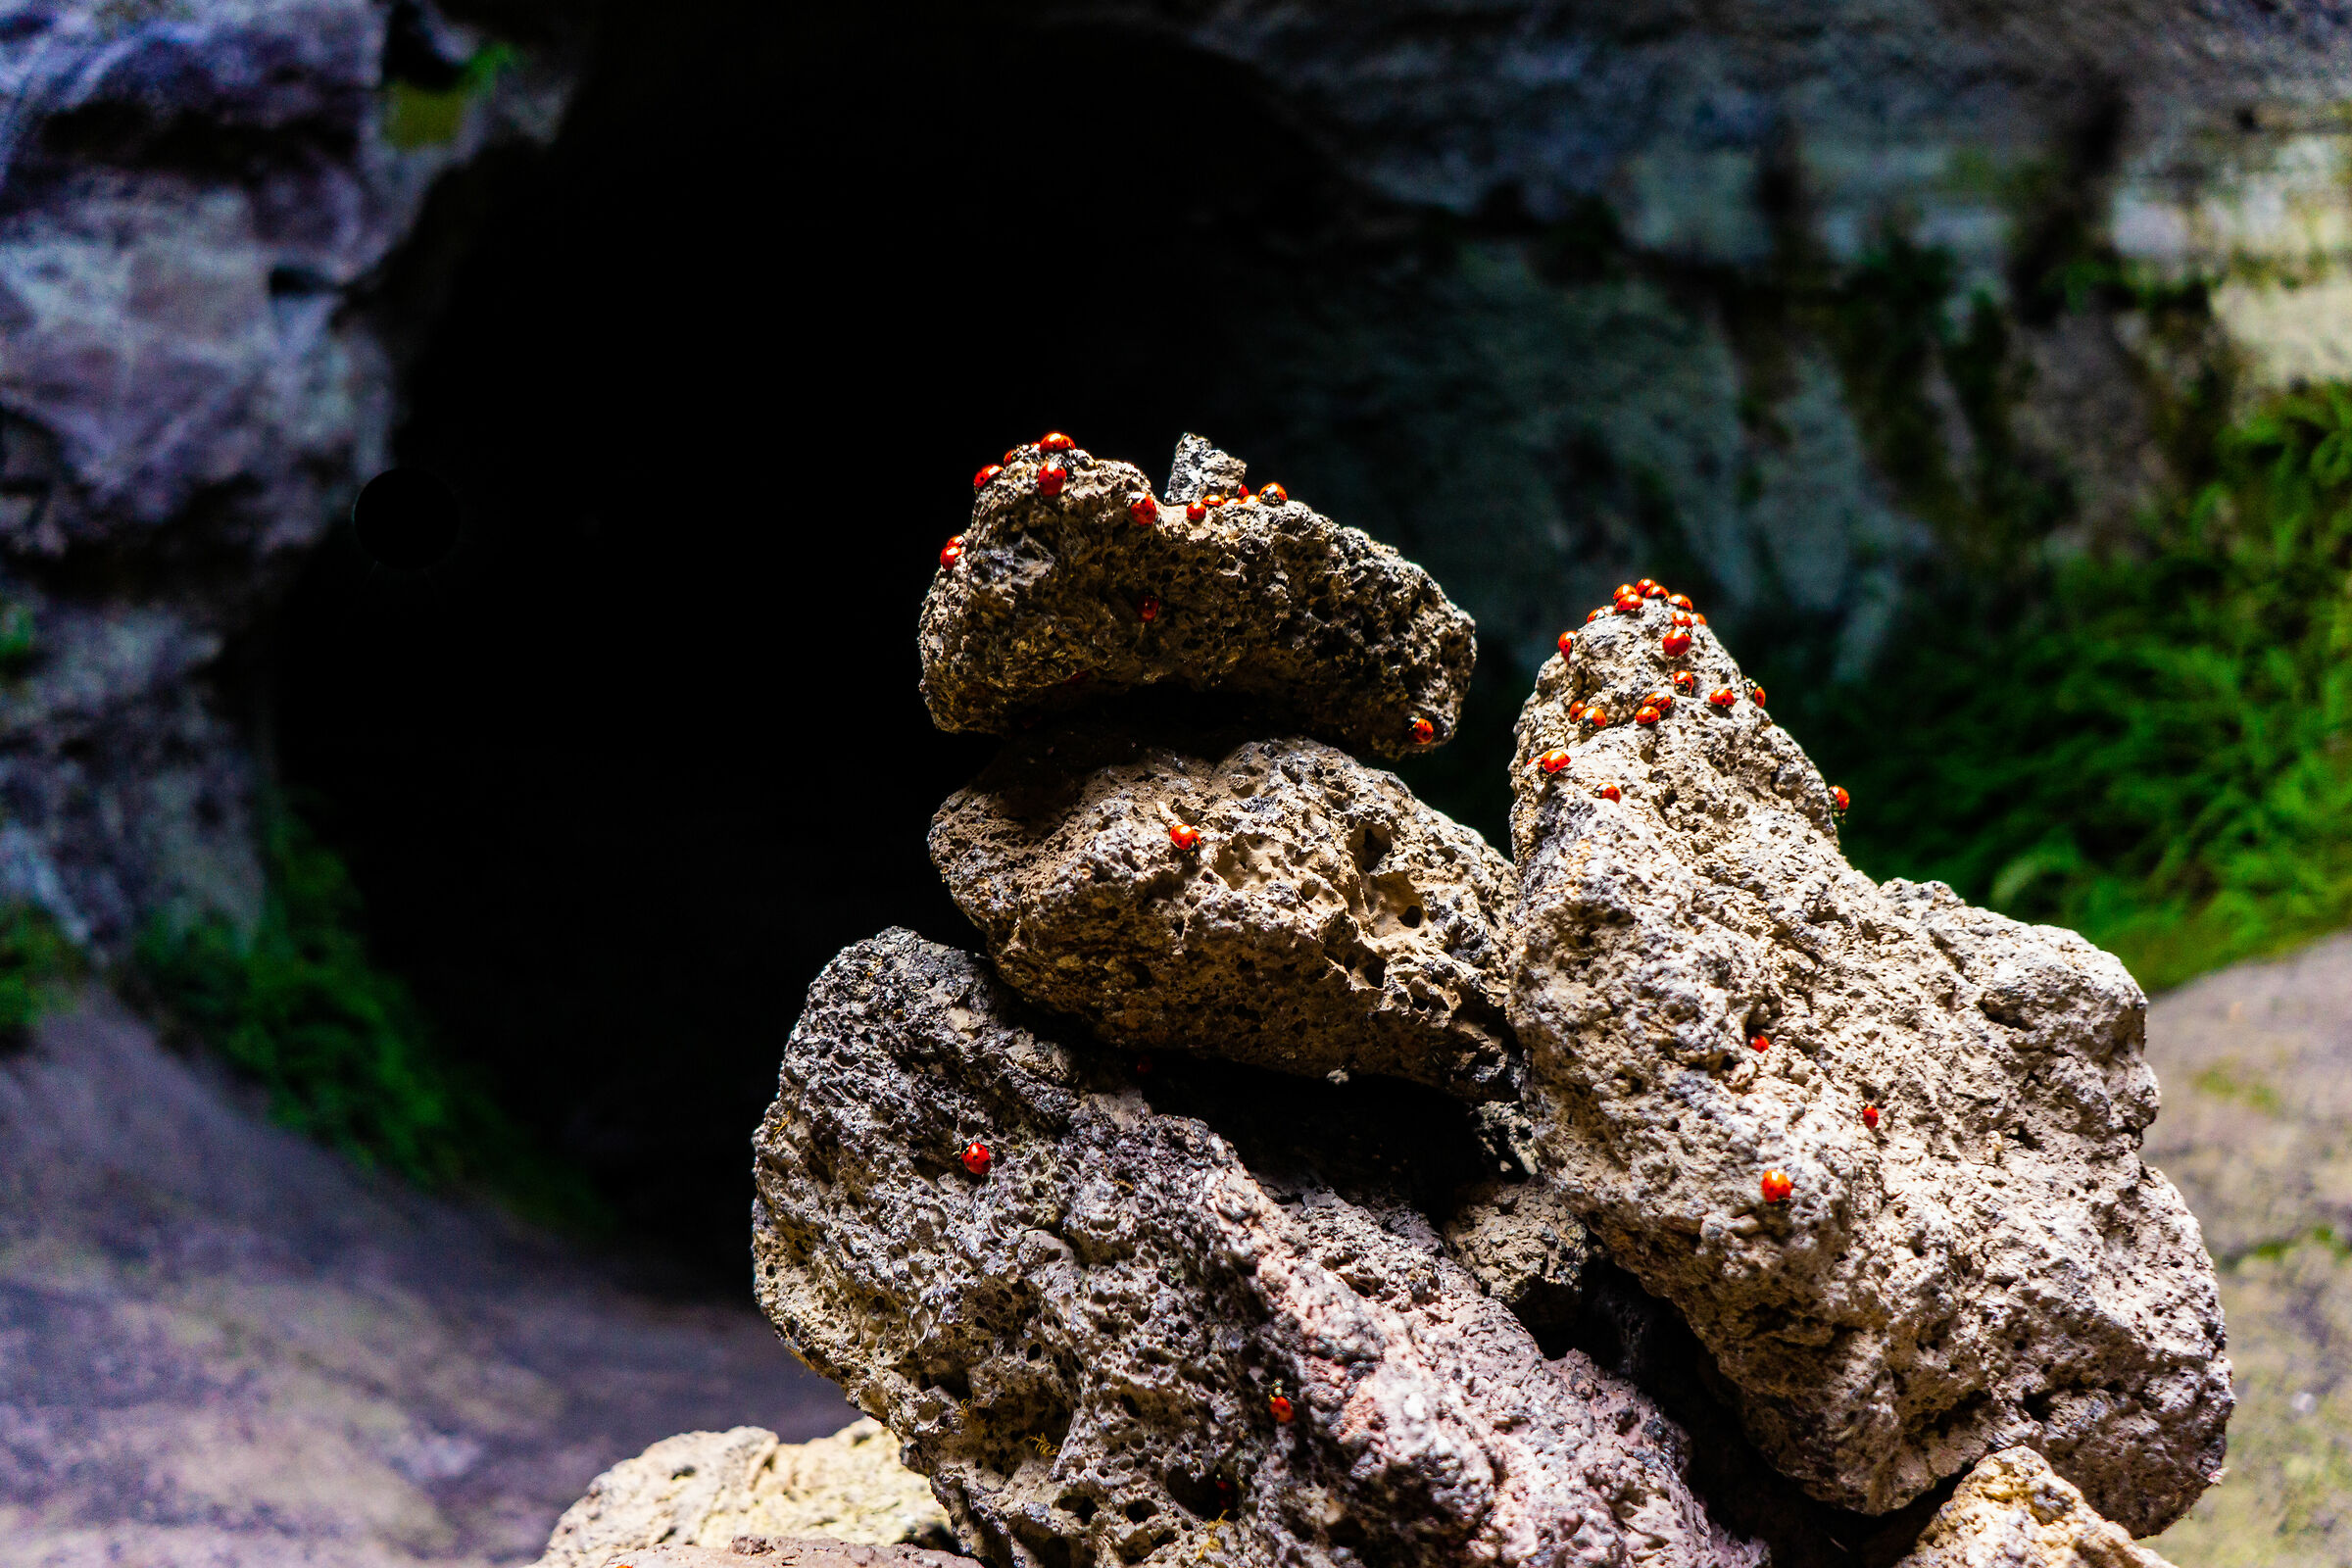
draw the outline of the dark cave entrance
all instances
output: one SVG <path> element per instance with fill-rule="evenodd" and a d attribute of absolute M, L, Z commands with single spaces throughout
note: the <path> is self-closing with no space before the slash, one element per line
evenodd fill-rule
<path fill-rule="evenodd" d="M 878 37 L 855 22 L 715 7 L 612 16 L 558 145 L 444 191 L 381 290 L 406 360 L 397 457 L 448 479 L 467 513 L 460 551 L 422 579 L 389 579 L 339 535 L 308 568 L 275 633 L 281 772 L 356 873 L 379 957 L 412 982 L 450 1045 L 532 1130 L 588 1170 L 642 1237 L 728 1284 L 743 1268 L 749 1140 L 808 980 L 837 949 L 894 922 L 973 946 L 923 853 L 929 813 L 992 750 L 931 729 L 916 693 L 912 623 L 940 545 L 966 514 L 970 471 L 1050 426 L 1157 471 L 1181 430 L 1231 406 L 1257 299 L 1310 282 L 1319 258 L 1362 231 L 1361 201 L 1239 71 L 1130 33 L 1014 28 L 962 14 Z M 1253 431 L 1226 423 L 1211 432 L 1247 453 Z"/>

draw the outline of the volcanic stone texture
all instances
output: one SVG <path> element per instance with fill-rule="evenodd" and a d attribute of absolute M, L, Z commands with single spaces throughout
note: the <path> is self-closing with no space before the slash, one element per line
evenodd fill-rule
<path fill-rule="evenodd" d="M 2143 1535 L 2178 1517 L 2220 1470 L 2230 1396 L 2214 1274 L 2186 1205 L 2137 1152 L 2158 1095 L 2141 1054 L 2145 999 L 2120 963 L 2073 935 L 1968 907 L 1941 884 L 1871 883 L 1839 856 L 1828 789 L 1797 745 L 1743 695 L 1723 710 L 1703 699 L 1716 688 L 1748 691 L 1732 660 L 1703 626 L 1684 660 L 1662 657 L 1669 612 L 1657 603 L 1579 630 L 1572 659 L 1550 661 L 1521 717 L 1514 776 L 1523 961 L 1511 1002 L 1547 1171 L 1617 1261 L 1681 1309 L 1739 1394 L 1754 1441 L 1818 1497 L 1869 1513 L 1894 1508 L 1996 1447 L 2037 1447 L 2108 1516 Z M 1667 682 L 1670 666 L 1694 669 L 1697 689 L 1652 729 L 1625 722 L 1635 699 Z M 1600 702 L 1616 721 L 1599 731 L 1567 715 L 1575 699 Z M 1794 1182 L 1791 1200 L 1766 1203 L 1759 1177 L 1777 1167 Z M 1575 757 L 1556 776 L 1535 764 L 1553 746 Z"/>
<path fill-rule="evenodd" d="M 1474 625 L 1419 567 L 1357 530 L 1339 526 L 1300 503 L 1228 503 L 1191 520 L 1183 504 L 1152 504 L 1153 521 L 1138 522 L 1130 505 L 1152 498 L 1141 469 L 1077 451 L 1056 455 L 1019 448 L 1002 473 L 978 491 L 959 563 L 941 568 L 923 606 L 919 631 L 923 690 L 933 720 L 944 730 L 1008 733 L 1038 713 L 1068 709 L 1107 693 L 1170 681 L 1246 699 L 1322 737 L 1392 759 L 1416 750 L 1415 720 L 1427 720 L 1433 745 L 1450 738 L 1475 661 Z M 1240 463 L 1195 439 L 1178 453 L 1184 473 L 1242 475 Z M 1068 480 L 1056 496 L 1043 493 L 1038 475 L 1048 461 L 1067 466 Z"/>
<path fill-rule="evenodd" d="M 1936 1517 L 1900 1568 L 2170 1568 L 2161 1556 L 2135 1545 L 2124 1530 L 2095 1514 L 2077 1489 L 2058 1476 L 2039 1454 L 2029 1448 L 2017 1447 L 1998 1451 L 1983 1458 Z"/>
<path fill-rule="evenodd" d="M 975 782 L 943 805 L 932 825 L 929 850 L 958 905 L 986 936 L 1001 975 L 1032 1002 L 1083 1018 L 1106 1040 L 1131 1048 L 1194 1050 L 1294 1073 L 1374 1070 L 1483 1097 L 1515 1095 L 1516 1055 L 1503 1010 L 1509 976 L 1506 919 L 1517 890 L 1512 867 L 1477 834 L 1419 803 L 1397 779 L 1312 740 L 1142 739 L 1115 729 L 1038 730 L 1012 742 Z M 1170 841 L 1174 824 L 1197 827 L 1202 840 L 1188 852 Z"/>
<path fill-rule="evenodd" d="M 1451 1261 L 1416 1207 L 1365 1173 L 1387 1168 L 1406 1183 L 1425 1167 L 1419 1146 L 1349 1157 L 1347 1177 L 1328 1177 L 1304 1145 L 1347 1146 L 1355 1131 L 1318 1116 L 1264 1142 L 1255 1168 L 1200 1118 L 1155 1110 L 1147 1097 L 1180 1092 L 1185 1070 L 1132 1078 L 1119 1057 L 1065 1049 L 1023 1025 L 1018 1002 L 976 959 L 895 930 L 846 951 L 819 976 L 784 1053 L 778 1097 L 757 1134 L 756 1278 L 763 1308 L 803 1353 L 906 1441 L 908 1462 L 929 1473 L 961 1540 L 996 1563 L 1466 1564 L 1549 1563 L 1755 1564 L 1762 1553 L 1714 1528 L 1686 1486 L 1682 1436 L 1638 1393 L 1574 1352 L 1548 1364 L 1522 1326 Z M 975 1178 L 956 1159 L 969 1140 L 986 1140 L 995 1163 Z M 1285 1107 L 1261 1092 L 1253 1108 L 1279 1128 Z M 1295 1416 L 1281 1424 L 1269 1400 L 1280 1391 Z M 1205 1099 L 1251 1104 L 1228 1086 Z"/>

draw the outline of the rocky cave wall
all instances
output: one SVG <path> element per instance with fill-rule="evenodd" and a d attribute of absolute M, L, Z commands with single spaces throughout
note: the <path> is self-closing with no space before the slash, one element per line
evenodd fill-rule
<path fill-rule="evenodd" d="M 110 952 L 155 907 L 256 907 L 255 790 L 271 766 L 331 802 L 388 955 L 566 1149 L 634 1182 L 707 1160 L 734 1235 L 732 1136 L 762 1097 L 760 987 L 791 997 L 831 952 L 896 917 L 956 935 L 919 854 L 861 863 L 841 846 L 895 843 L 978 758 L 929 738 L 891 632 L 976 464 L 1005 440 L 1058 423 L 1110 450 L 1154 451 L 1195 423 L 1431 568 L 1480 620 L 1483 675 L 1464 719 L 1494 737 L 1570 606 L 1642 570 L 1703 588 L 1730 633 L 1771 632 L 1859 668 L 1905 597 L 1951 564 L 2115 535 L 2209 424 L 2250 392 L 2343 370 L 2345 37 L 2323 11 L 1724 9 L 1083 4 L 788 19 L 723 4 L 612 10 L 593 51 L 536 8 L 233 7 L 161 15 L 50 1 L 11 11 L 5 212 L 0 212 L 0 570 L 33 636 L 5 681 L 0 878 Z M 384 585 L 329 527 L 356 484 L 395 453 L 450 471 L 487 547 L 447 582 Z M 880 430 L 944 458 L 864 527 L 838 528 L 781 454 L 848 451 Z M 846 760 L 778 778 L 750 755 L 773 735 L 773 614 L 843 655 L 784 702 Z M 1472 735 L 1415 784 L 1498 839 L 1501 810 Z M 652 1010 L 675 1019 L 689 1070 L 645 1083 L 627 1069 Z M 819 366 L 824 397 L 745 398 L 746 368 Z M 1134 245 L 1072 247 L 1069 226 L 1114 222 Z M 757 887 L 821 885 L 840 901 L 756 898 Z M 265 610 L 311 564 L 286 619 Z"/>

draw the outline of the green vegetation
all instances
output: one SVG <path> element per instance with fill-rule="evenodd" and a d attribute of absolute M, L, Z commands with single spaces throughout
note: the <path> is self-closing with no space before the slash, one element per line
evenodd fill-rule
<path fill-rule="evenodd" d="M 2121 955 L 2151 989 L 2352 923 L 2352 393 L 2341 387 L 2281 399 L 2216 438 L 2197 465 L 2211 476 L 2146 521 L 2137 548 L 2081 555 L 1984 592 L 1950 591 L 1913 613 L 1869 679 L 1831 685 L 1788 657 L 1762 677 L 1794 697 L 1783 710 L 1832 775 L 1856 793 L 1848 848 L 1875 874 L 1939 878 L 2017 916 L 2068 924 Z"/>
<path fill-rule="evenodd" d="M 28 906 L 17 906 L 0 912 L 0 1051 L 22 1045 L 30 1026 L 45 1011 L 59 1004 L 85 972 L 83 956 L 47 911 Z"/>
<path fill-rule="evenodd" d="M 454 142 L 462 130 L 469 104 L 491 90 L 501 73 L 514 66 L 518 57 L 511 45 L 493 42 L 477 50 L 461 69 L 457 81 L 445 89 L 395 78 L 385 84 L 384 119 L 386 139 L 394 146 L 407 151 Z"/>
<path fill-rule="evenodd" d="M 144 986 L 167 1012 L 267 1091 L 272 1117 L 370 1166 L 383 1166 L 430 1190 L 469 1185 L 494 1191 L 532 1218 L 582 1228 L 601 1227 L 604 1212 L 582 1178 L 548 1159 L 496 1104 L 485 1087 L 444 1057 L 407 987 L 371 962 L 363 934 L 360 901 L 345 865 L 290 811 L 279 809 L 265 838 L 270 887 L 259 926 L 248 938 L 218 917 L 187 925 L 152 924 L 138 946 L 135 962 Z"/>

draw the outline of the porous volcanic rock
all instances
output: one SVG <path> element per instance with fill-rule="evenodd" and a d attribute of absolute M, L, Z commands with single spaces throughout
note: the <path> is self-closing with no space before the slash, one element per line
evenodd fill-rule
<path fill-rule="evenodd" d="M 2141 1052 L 2145 998 L 2119 962 L 2072 934 L 1971 908 L 1940 884 L 1872 883 L 1838 854 L 1830 791 L 1794 741 L 1772 725 L 1729 657 L 1703 625 L 1682 660 L 1663 657 L 1669 611 L 1655 602 L 1581 628 L 1571 658 L 1550 661 L 1521 717 L 1514 779 L 1523 959 L 1511 1001 L 1546 1171 L 1617 1261 L 1681 1309 L 1739 1394 L 1747 1430 L 1779 1466 L 1823 1499 L 1870 1513 L 1894 1508 L 1999 1446 L 2034 1446 L 2112 1519 L 2145 1534 L 2179 1516 L 2219 1471 L 2231 1397 L 2213 1270 L 2187 1206 L 2137 1152 L 2158 1096 Z M 1696 683 L 1654 727 L 1627 722 L 1636 702 L 1687 666 Z M 1768 1169 L 1787 1173 L 1794 1196 L 1767 1202 L 1759 1184 Z M 1605 707 L 1606 728 L 1568 717 L 1577 700 Z M 1557 747 L 1574 759 L 1554 773 L 1539 760 Z"/>
<path fill-rule="evenodd" d="M 1245 740 L 1233 735 L 1141 738 L 1121 729 L 1041 729 L 1011 742 L 975 782 L 943 805 L 930 829 L 930 853 L 959 906 L 985 934 L 1000 974 L 1032 1002 L 1083 1018 L 1106 1040 L 1129 1048 L 1184 1048 L 1294 1073 L 1373 1070 L 1489 1098 L 1515 1095 L 1517 1059 L 1503 1008 L 1509 978 L 1506 922 L 1517 890 L 1511 866 L 1477 834 L 1418 802 L 1396 777 L 1310 739 Z M 1201 835 L 1189 851 L 1171 840 L 1179 825 Z"/>
<path fill-rule="evenodd" d="M 1400 1150 L 1368 1138 L 1372 1115 L 1297 1117 L 1276 1097 L 1225 1082 L 1200 1097 L 1275 1129 L 1245 1155 L 1198 1116 L 1154 1109 L 1157 1097 L 1184 1097 L 1189 1073 L 1248 1074 L 1216 1062 L 1133 1077 L 1119 1055 L 1059 1046 L 1023 1022 L 1021 1004 L 974 958 L 896 930 L 843 952 L 818 978 L 784 1053 L 778 1097 L 756 1136 L 755 1275 L 763 1308 L 803 1354 L 906 1441 L 908 1461 L 929 1474 L 962 1540 L 996 1561 L 1299 1564 L 1384 1563 L 1757 1563 L 1762 1552 L 1718 1531 L 1686 1487 L 1681 1435 L 1639 1393 L 1574 1352 L 1548 1364 L 1524 1328 L 1451 1261 L 1415 1203 L 1396 1195 L 1445 1153 L 1444 1117 L 1467 1108 L 1394 1085 L 1430 1136 Z M 969 1141 L 984 1140 L 994 1160 L 975 1176 L 957 1158 Z"/>
<path fill-rule="evenodd" d="M 2028 1447 L 2013 1447 L 1983 1458 L 1936 1516 L 1900 1568 L 2169 1568 L 2162 1556 L 2134 1544 L 2126 1531 L 2093 1512 L 2079 1490 L 2057 1475 L 2042 1456 Z"/>
<path fill-rule="evenodd" d="M 1450 1253 L 1486 1290 L 1532 1329 L 1542 1330 L 1568 1325 L 1581 1305 L 1586 1269 L 1598 1255 L 1598 1249 L 1559 1193 L 1544 1184 L 1496 1180 L 1474 1189 L 1442 1231 Z"/>
<path fill-rule="evenodd" d="M 614 1552 L 670 1544 L 722 1549 L 740 1538 L 820 1537 L 834 1542 L 949 1544 L 946 1518 L 922 1478 L 900 1464 L 891 1433 L 865 1418 L 829 1437 L 786 1445 L 771 1432 L 748 1425 L 721 1432 L 692 1432 L 668 1438 L 601 1474 L 559 1521 L 537 1568 L 600 1568 Z"/>
<path fill-rule="evenodd" d="M 1339 526 L 1299 502 L 1233 501 L 1189 516 L 1184 494 L 1158 505 L 1141 469 L 1076 450 L 1056 454 L 1025 446 L 977 494 L 959 561 L 942 565 L 923 606 L 919 631 L 923 692 L 933 719 L 943 730 L 1008 733 L 1037 713 L 1074 707 L 1102 694 L 1168 681 L 1244 698 L 1325 738 L 1391 758 L 1450 739 L 1475 660 L 1474 625 L 1421 569 L 1358 530 Z M 1179 449 L 1184 474 L 1243 476 L 1239 461 L 1200 445 Z M 1046 494 L 1038 476 L 1049 464 L 1067 471 L 1058 494 Z M 1137 504 L 1151 508 L 1151 521 L 1138 521 Z"/>

